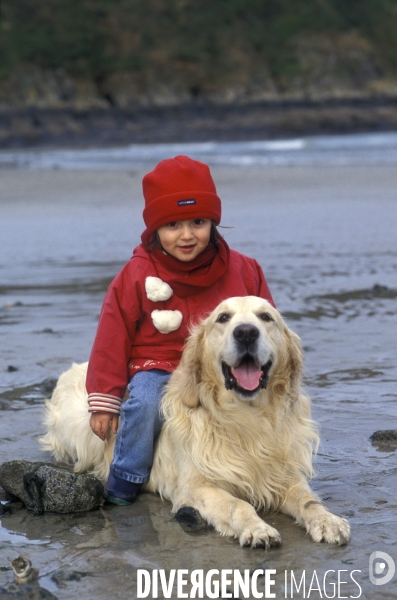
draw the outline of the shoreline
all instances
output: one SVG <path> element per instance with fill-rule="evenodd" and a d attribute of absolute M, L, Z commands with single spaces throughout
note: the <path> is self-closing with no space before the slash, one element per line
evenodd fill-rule
<path fill-rule="evenodd" d="M 38 148 L 50 145 L 61 148 L 69 146 L 80 147 L 91 145 L 100 147 L 114 144 L 175 143 L 218 141 L 248 141 L 283 138 L 303 135 L 357 133 L 397 130 L 397 97 L 379 97 L 378 98 L 326 99 L 322 101 L 300 100 L 289 100 L 225 105 L 196 102 L 172 106 L 129 109 L 110 108 L 82 110 L 73 107 L 49 108 L 30 107 L 11 109 L 0 109 L 0 149 Z"/>

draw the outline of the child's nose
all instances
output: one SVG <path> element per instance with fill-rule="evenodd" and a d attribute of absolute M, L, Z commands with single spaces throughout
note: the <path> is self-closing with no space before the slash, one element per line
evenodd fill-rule
<path fill-rule="evenodd" d="M 188 239 L 192 237 L 192 230 L 190 226 L 189 225 L 185 225 L 182 230 L 182 235 L 180 236 L 184 239 Z"/>

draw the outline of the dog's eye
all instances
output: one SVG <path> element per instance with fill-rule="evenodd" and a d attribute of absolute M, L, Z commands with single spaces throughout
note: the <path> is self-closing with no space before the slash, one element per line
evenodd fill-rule
<path fill-rule="evenodd" d="M 273 320 L 273 318 L 269 315 L 271 314 L 265 313 L 261 313 L 259 316 L 260 319 L 266 322 L 274 321 Z"/>
<path fill-rule="evenodd" d="M 227 313 L 221 313 L 218 317 L 216 321 L 217 322 L 221 323 L 225 323 L 230 320 L 230 315 Z"/>

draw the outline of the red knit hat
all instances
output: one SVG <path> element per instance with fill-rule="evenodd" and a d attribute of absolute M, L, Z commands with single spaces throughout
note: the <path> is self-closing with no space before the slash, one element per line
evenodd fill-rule
<path fill-rule="evenodd" d="M 215 185 L 207 165 L 186 156 L 181 155 L 174 158 L 161 161 L 153 171 L 144 176 L 142 183 L 145 206 L 143 213 L 143 218 L 147 228 L 147 233 L 152 233 L 162 226 L 173 221 L 201 218 L 208 218 L 219 224 L 221 217 L 221 201 L 217 194 Z"/>

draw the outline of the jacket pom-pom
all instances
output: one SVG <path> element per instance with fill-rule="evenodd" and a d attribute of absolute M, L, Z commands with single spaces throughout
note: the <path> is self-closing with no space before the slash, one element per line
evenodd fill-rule
<path fill-rule="evenodd" d="M 180 327 L 183 317 L 182 313 L 178 310 L 154 310 L 151 314 L 152 320 L 154 325 L 161 333 L 166 334 L 176 330 Z"/>
<path fill-rule="evenodd" d="M 173 290 L 168 284 L 157 277 L 150 276 L 145 279 L 145 287 L 147 298 L 152 301 L 155 302 L 168 300 L 173 294 Z"/>

